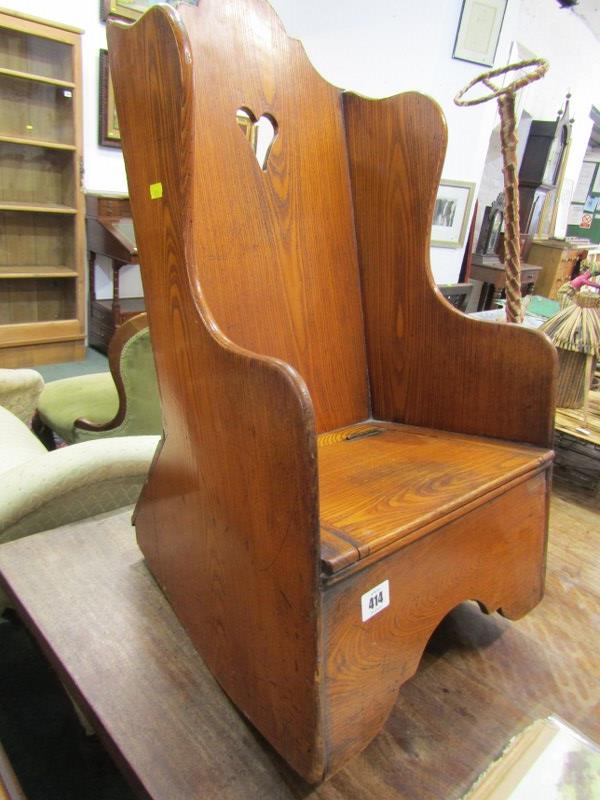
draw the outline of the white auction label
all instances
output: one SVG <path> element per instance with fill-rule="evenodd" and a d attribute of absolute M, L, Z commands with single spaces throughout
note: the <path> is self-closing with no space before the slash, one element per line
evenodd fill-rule
<path fill-rule="evenodd" d="M 362 621 L 366 621 L 388 606 L 390 602 L 389 589 L 389 580 L 386 580 L 362 595 L 361 599 Z"/>

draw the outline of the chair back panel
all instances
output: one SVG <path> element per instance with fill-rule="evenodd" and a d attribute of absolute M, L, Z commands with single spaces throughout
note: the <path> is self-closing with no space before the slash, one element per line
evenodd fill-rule
<path fill-rule="evenodd" d="M 126 401 L 125 419 L 122 424 L 122 435 L 144 435 L 162 433 L 161 409 L 149 329 L 144 328 L 129 339 L 122 351 L 120 369 Z"/>
<path fill-rule="evenodd" d="M 317 430 L 326 430 L 365 418 L 369 411 L 364 332 L 340 91 L 323 80 L 310 64 L 299 41 L 288 38 L 275 14 L 265 3 L 252 0 L 232 4 L 218 0 L 201 0 L 198 8 L 179 6 L 189 36 L 194 83 L 193 219 L 203 221 L 194 243 L 195 279 L 218 327 L 231 341 L 251 351 L 281 359 L 296 368 L 306 382 L 314 404 Z M 237 121 L 236 110 L 245 108 L 257 119 L 264 115 L 273 121 L 277 132 L 263 170 Z"/>

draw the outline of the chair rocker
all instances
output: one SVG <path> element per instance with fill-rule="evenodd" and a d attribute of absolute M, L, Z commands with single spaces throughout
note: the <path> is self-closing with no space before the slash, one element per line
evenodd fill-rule
<path fill-rule="evenodd" d="M 379 733 L 396 700 L 400 685 L 413 675 L 432 631 L 452 608 L 467 598 L 516 619 L 535 606 L 543 594 L 556 355 L 540 332 L 468 319 L 445 301 L 434 285 L 429 266 L 430 225 L 446 147 L 445 122 L 436 103 L 415 92 L 375 101 L 338 90 L 313 70 L 300 43 L 288 37 L 266 0 L 199 0 L 198 6 L 153 6 L 135 25 L 109 25 L 109 48 L 165 427 L 164 438 L 135 512 L 136 534 L 147 563 L 209 668 L 230 698 L 299 774 L 312 783 L 328 777 Z M 242 108 L 256 127 L 261 117 L 269 119 L 275 136 L 261 155 L 237 122 Z"/>

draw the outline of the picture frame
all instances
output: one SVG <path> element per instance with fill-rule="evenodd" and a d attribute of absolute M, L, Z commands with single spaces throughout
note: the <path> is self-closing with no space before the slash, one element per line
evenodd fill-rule
<path fill-rule="evenodd" d="M 463 0 L 462 8 L 453 51 L 453 58 L 490 67 L 494 65 L 495 58 L 508 0 Z"/>
<path fill-rule="evenodd" d="M 135 21 L 150 7 L 160 2 L 166 2 L 170 4 L 175 4 L 176 0 L 100 0 L 100 16 L 102 21 L 106 21 L 110 17 L 116 17 L 131 21 Z M 197 0 L 182 0 L 190 5 L 197 5 Z"/>
<path fill-rule="evenodd" d="M 470 182 L 442 179 L 438 191 L 435 203 L 432 222 L 431 245 L 437 247 L 458 248 L 463 246 L 466 232 L 469 222 L 476 184 Z"/>
<path fill-rule="evenodd" d="M 151 5 L 155 4 L 159 0 L 100 0 L 100 10 L 101 20 L 106 21 L 109 17 L 114 16 L 133 21 L 139 18 Z"/>
<path fill-rule="evenodd" d="M 236 113 L 236 119 L 237 123 L 245 137 L 249 142 L 254 152 L 256 152 L 257 146 L 257 139 L 258 129 L 255 124 L 254 120 L 250 118 L 249 114 L 244 109 L 238 109 Z"/>
<path fill-rule="evenodd" d="M 110 74 L 108 58 L 108 51 L 101 49 L 99 53 L 99 135 L 98 142 L 101 147 L 121 148 L 121 138 L 114 95 L 114 90 Z"/>

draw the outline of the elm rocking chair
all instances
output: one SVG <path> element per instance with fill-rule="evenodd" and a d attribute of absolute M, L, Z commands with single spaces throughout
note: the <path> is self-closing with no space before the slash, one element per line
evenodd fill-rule
<path fill-rule="evenodd" d="M 452 608 L 467 598 L 516 619 L 536 605 L 543 593 L 556 353 L 542 334 L 516 326 L 470 320 L 449 305 L 432 283 L 428 257 L 432 213 L 446 145 L 445 122 L 436 103 L 414 92 L 376 101 L 340 91 L 314 72 L 299 42 L 289 38 L 266 0 L 199 0 L 198 6 L 154 6 L 133 26 L 109 25 L 110 56 L 165 425 L 164 439 L 135 512 L 137 537 L 148 564 L 209 668 L 232 700 L 297 771 L 312 783 L 329 776 L 380 732 L 402 684 L 414 673 L 431 632 Z M 275 138 L 260 158 L 237 120 L 242 108 L 255 126 L 263 116 L 271 122 Z"/>

